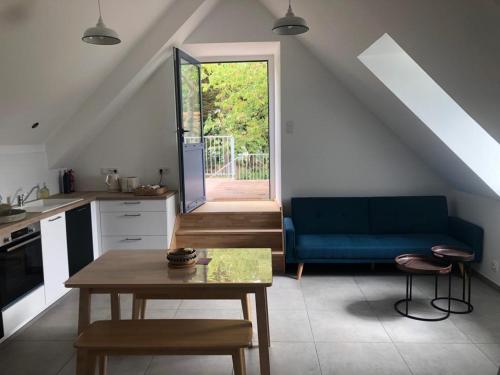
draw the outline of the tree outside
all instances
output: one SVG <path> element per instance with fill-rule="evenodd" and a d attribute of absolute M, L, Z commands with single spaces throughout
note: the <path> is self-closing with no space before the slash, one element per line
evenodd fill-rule
<path fill-rule="evenodd" d="M 235 138 L 235 154 L 269 154 L 269 123 L 268 88 L 268 63 L 258 62 L 207 63 L 202 65 L 202 78 L 204 133 L 205 136 L 231 135 Z"/>

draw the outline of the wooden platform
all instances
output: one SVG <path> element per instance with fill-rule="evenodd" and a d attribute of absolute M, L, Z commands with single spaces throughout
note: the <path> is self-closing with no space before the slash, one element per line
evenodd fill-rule
<path fill-rule="evenodd" d="M 227 178 L 207 177 L 205 181 L 207 198 L 208 201 L 219 201 L 234 200 L 238 201 L 247 200 L 268 200 L 270 196 L 270 189 L 269 180 L 238 180 Z"/>
<path fill-rule="evenodd" d="M 230 202 L 209 202 L 188 214 L 180 215 L 178 219 L 175 240 L 175 247 L 214 247 L 237 248 L 262 247 L 272 248 L 273 254 L 273 269 L 278 272 L 284 271 L 283 233 L 282 226 L 282 208 L 276 201 L 232 201 Z"/>

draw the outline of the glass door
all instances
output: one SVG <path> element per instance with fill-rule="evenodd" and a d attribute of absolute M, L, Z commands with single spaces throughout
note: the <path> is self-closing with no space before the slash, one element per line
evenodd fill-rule
<path fill-rule="evenodd" d="M 183 213 L 189 212 L 200 206 L 206 201 L 204 168 L 204 150 L 203 129 L 201 83 L 201 66 L 199 62 L 179 49 L 174 48 L 177 115 L 177 127 L 179 158 L 180 184 L 180 193 Z"/>

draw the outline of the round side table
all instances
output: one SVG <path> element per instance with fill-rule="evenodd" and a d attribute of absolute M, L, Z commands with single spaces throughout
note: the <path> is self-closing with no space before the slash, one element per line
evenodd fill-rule
<path fill-rule="evenodd" d="M 465 310 L 450 310 L 451 313 L 460 314 L 466 314 L 473 311 L 473 306 L 471 303 L 471 263 L 474 259 L 475 253 L 444 245 L 431 247 L 432 252 L 435 258 L 459 265 L 462 275 L 462 298 L 451 297 L 450 299 L 465 305 Z M 449 299 L 446 297 L 438 297 L 438 282 L 436 277 L 435 288 L 435 297 L 431 302 L 432 306 L 441 311 L 446 311 L 445 309 L 437 305 L 436 301 L 445 299 Z"/>
<path fill-rule="evenodd" d="M 452 265 L 448 262 L 438 259 L 416 254 L 404 254 L 394 258 L 398 268 L 406 273 L 406 297 L 396 302 L 394 305 L 395 310 L 400 314 L 409 318 L 422 321 L 440 321 L 446 319 L 450 316 L 451 300 L 451 273 Z M 428 275 L 428 274 L 435 275 L 437 280 L 438 276 L 443 275 L 448 275 L 448 310 L 443 310 L 447 313 L 443 316 L 433 318 L 426 318 L 413 315 L 409 313 L 409 304 L 412 300 L 413 275 L 415 274 Z M 402 311 L 399 306 L 404 303 L 406 308 Z"/>

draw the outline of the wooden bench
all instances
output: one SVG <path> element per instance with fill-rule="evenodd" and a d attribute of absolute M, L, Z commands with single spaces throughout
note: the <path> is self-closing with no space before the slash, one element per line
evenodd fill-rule
<path fill-rule="evenodd" d="M 224 320 L 172 319 L 170 320 L 123 320 L 97 321 L 88 326 L 75 342 L 75 348 L 77 348 L 77 375 L 94 375 L 98 357 L 99 359 L 100 375 L 106 375 L 107 355 L 232 355 L 234 375 L 242 375 L 246 373 L 244 350 L 251 338 L 252 330 L 252 325 L 250 321 L 242 320 Z"/>

